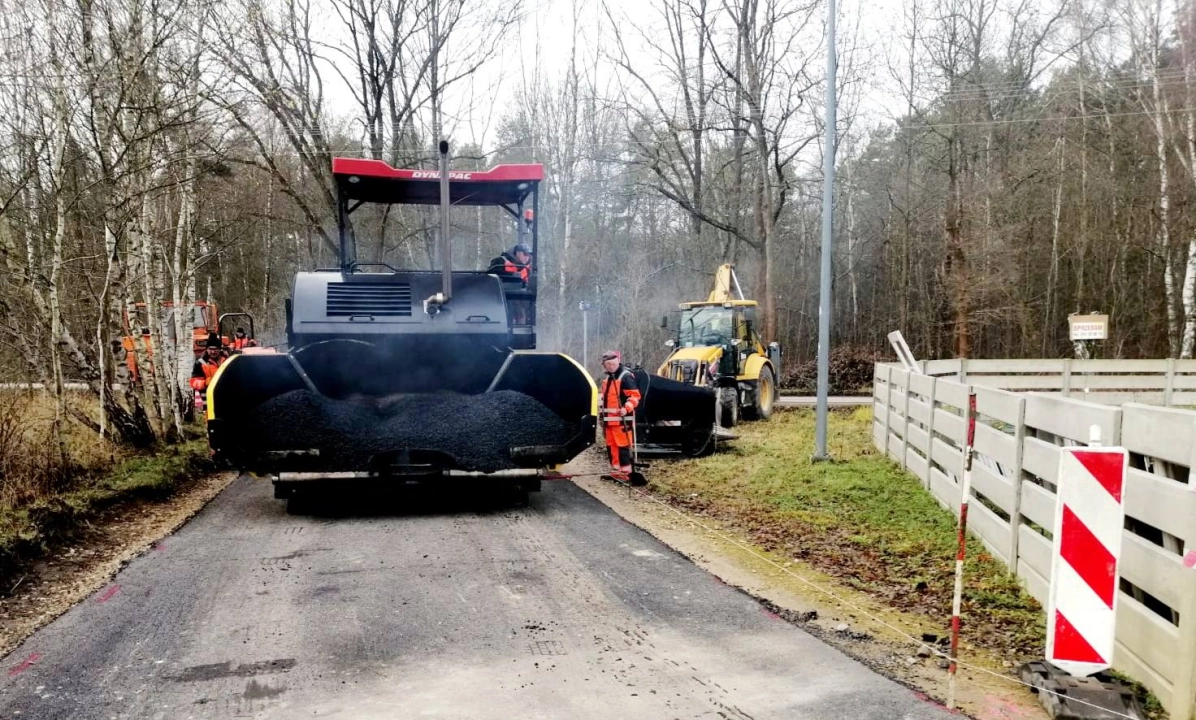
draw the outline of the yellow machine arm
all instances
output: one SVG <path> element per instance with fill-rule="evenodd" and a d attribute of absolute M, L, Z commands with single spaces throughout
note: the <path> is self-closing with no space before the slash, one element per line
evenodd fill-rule
<path fill-rule="evenodd" d="M 712 303 L 721 303 L 736 300 L 732 293 L 733 289 L 739 300 L 745 300 L 731 264 L 722 264 L 716 272 L 714 287 L 707 300 Z"/>

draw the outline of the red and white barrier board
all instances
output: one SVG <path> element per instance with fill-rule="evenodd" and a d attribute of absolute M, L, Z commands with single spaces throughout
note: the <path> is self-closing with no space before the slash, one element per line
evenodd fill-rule
<path fill-rule="evenodd" d="M 1124 520 L 1124 493 L 1129 454 L 1123 448 L 1101 447 L 1061 447 L 1050 590 L 1048 606 L 1047 661 L 1074 676 L 1086 676 L 1106 669 L 1112 664 L 1118 587 L 1118 569 Z"/>

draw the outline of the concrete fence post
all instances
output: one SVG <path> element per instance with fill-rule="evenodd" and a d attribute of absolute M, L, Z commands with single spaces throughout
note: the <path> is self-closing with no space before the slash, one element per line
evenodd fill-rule
<path fill-rule="evenodd" d="M 1183 603 L 1179 609 L 1180 624 L 1178 634 L 1181 643 L 1176 661 L 1176 673 L 1172 688 L 1172 700 L 1168 708 L 1171 717 L 1177 720 L 1196 720 L 1196 568 L 1191 568 L 1188 574 Z"/>
<path fill-rule="evenodd" d="M 1008 563 L 1011 573 L 1016 576 L 1018 570 L 1019 532 L 1022 523 L 1020 513 L 1023 477 L 1023 458 L 1025 434 L 1025 413 L 1026 401 L 1025 397 L 1018 397 L 1014 431 L 1014 465 L 1010 468 L 1011 474 L 1011 482 L 1014 490 L 1012 504 L 1010 511 L 1010 523 L 1011 537 L 1008 556 Z"/>
<path fill-rule="evenodd" d="M 904 421 L 904 425 L 902 434 L 901 455 L 901 463 L 902 468 L 908 470 L 907 460 L 908 452 L 910 425 L 912 425 L 909 415 L 910 398 L 911 390 L 910 388 L 912 375 L 907 375 L 904 393 L 903 406 L 901 412 Z"/>
<path fill-rule="evenodd" d="M 961 358 L 959 368 L 958 382 L 962 384 L 967 384 L 968 380 L 967 372 L 968 360 L 967 358 Z"/>
<path fill-rule="evenodd" d="M 1176 362 L 1174 358 L 1167 359 L 1165 380 L 1164 399 L 1164 406 L 1170 408 L 1173 404 L 1172 398 L 1174 389 Z"/>
<path fill-rule="evenodd" d="M 931 382 L 929 396 L 927 398 L 930 410 L 927 426 L 927 435 L 928 439 L 926 451 L 926 456 L 927 460 L 925 473 L 923 478 L 921 478 L 924 488 L 929 491 L 933 464 L 932 460 L 933 454 L 935 410 L 936 406 L 937 378 L 933 378 Z"/>
<path fill-rule="evenodd" d="M 884 456 L 888 454 L 887 450 L 890 424 L 889 419 L 889 403 L 891 383 L 891 367 L 885 365 L 881 372 L 881 377 L 878 379 L 884 381 L 883 394 L 882 433 L 882 439 L 878 448 Z"/>
<path fill-rule="evenodd" d="M 1073 365 L 1072 359 L 1066 358 L 1063 362 L 1062 386 L 1061 390 L 1064 397 L 1071 397 L 1071 384 Z"/>

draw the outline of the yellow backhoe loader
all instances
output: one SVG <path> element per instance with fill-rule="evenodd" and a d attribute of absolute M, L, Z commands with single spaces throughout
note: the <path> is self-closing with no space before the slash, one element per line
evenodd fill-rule
<path fill-rule="evenodd" d="M 674 349 L 657 371 L 660 376 L 698 386 L 712 388 L 718 395 L 718 419 L 722 427 L 733 427 L 742 419 L 768 419 L 778 394 L 778 379 L 780 375 L 781 349 L 777 342 L 763 343 L 755 327 L 757 302 L 745 299 L 732 265 L 724 263 L 716 271 L 714 287 L 706 300 L 682 303 L 678 322 L 674 325 L 666 314 L 663 326 L 675 332 L 667 344 Z"/>

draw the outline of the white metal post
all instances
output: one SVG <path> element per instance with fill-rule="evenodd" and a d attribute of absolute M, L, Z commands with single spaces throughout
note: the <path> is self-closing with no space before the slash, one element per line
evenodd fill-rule
<path fill-rule="evenodd" d="M 954 580 L 950 648 L 949 680 L 947 705 L 948 709 L 955 709 L 956 681 L 958 662 L 958 652 L 961 627 L 962 596 L 964 577 L 964 564 L 966 557 L 966 546 L 968 511 L 970 498 L 975 435 L 976 399 L 974 389 L 968 387 L 968 396 L 966 412 L 967 422 L 967 432 L 964 450 L 964 463 L 957 529 L 957 553 Z"/>
<path fill-rule="evenodd" d="M 831 269 L 836 127 L 836 10 L 836 0 L 828 0 L 827 21 L 827 51 L 824 168 L 824 185 L 822 211 L 822 227 L 817 378 L 816 444 L 814 460 L 830 460 L 827 448 L 830 337 L 831 321 Z"/>
<path fill-rule="evenodd" d="M 590 303 L 584 300 L 579 302 L 579 309 L 581 310 L 583 318 L 583 345 L 582 364 L 589 362 L 588 339 L 588 310 L 590 307 Z"/>

